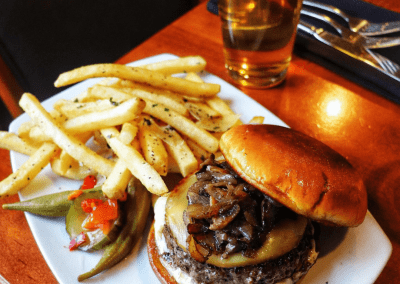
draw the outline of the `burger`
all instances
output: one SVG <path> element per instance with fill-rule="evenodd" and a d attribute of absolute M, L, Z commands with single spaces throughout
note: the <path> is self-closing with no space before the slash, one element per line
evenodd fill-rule
<path fill-rule="evenodd" d="M 160 197 L 154 205 L 155 219 L 148 238 L 148 252 L 151 266 L 161 283 L 297 283 L 316 262 L 318 255 L 318 225 L 355 227 L 363 222 L 367 211 L 367 196 L 365 186 L 356 171 L 346 159 L 323 143 L 299 132 L 284 127 L 269 125 L 239 125 L 222 134 L 219 147 L 225 159 L 216 159 L 212 156 L 203 162 L 197 172 L 185 178 L 165 197 Z"/>

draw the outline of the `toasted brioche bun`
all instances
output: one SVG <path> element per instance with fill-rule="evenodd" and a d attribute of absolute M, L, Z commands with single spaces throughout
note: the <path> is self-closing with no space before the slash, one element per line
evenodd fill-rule
<path fill-rule="evenodd" d="M 351 226 L 356 226 L 362 223 L 367 211 L 367 194 L 363 181 L 348 161 L 338 153 L 321 142 L 302 133 L 283 127 L 271 125 L 241 125 L 231 129 L 223 134 L 220 141 L 220 149 L 229 165 L 246 181 L 285 206 L 299 214 L 328 225 Z"/>
<path fill-rule="evenodd" d="M 153 223 L 150 230 L 147 241 L 147 250 L 150 264 L 155 274 L 162 284 L 177 284 L 174 277 L 170 275 L 166 268 L 162 265 L 155 240 L 154 223 Z"/>

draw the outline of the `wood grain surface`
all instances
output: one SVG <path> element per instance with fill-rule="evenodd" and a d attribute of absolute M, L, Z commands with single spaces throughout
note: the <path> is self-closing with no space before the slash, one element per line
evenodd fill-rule
<path fill-rule="evenodd" d="M 287 79 L 283 84 L 273 89 L 263 90 L 241 88 L 242 91 L 259 102 L 293 128 L 316 138 L 327 144 L 347 158 L 361 174 L 366 184 L 369 196 L 369 209 L 392 242 L 393 250 L 391 258 L 376 282 L 380 284 L 397 283 L 400 276 L 400 199 L 400 106 L 322 67 L 295 55 L 290 66 Z M 201 55 L 208 61 L 207 70 L 225 80 L 231 81 L 224 68 L 219 18 L 206 11 L 205 1 L 191 11 L 122 57 L 118 62 L 125 63 L 162 53 L 172 53 L 180 56 L 191 55 Z M 0 272 L 10 283 L 57 283 L 43 258 L 33 238 L 23 213 L 0 210 L 0 237 L 2 241 L 0 257 Z M 9 151 L 1 150 L 0 179 L 4 178 L 11 173 Z M 397 0 L 367 0 L 367 2 L 399 12 L 400 8 Z M 0 200 L 0 204 L 18 201 L 17 195 Z M 335 106 L 335 112 L 330 111 L 331 106 Z"/>

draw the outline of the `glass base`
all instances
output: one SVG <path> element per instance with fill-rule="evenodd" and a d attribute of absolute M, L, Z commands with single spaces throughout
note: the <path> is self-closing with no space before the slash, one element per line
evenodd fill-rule
<path fill-rule="evenodd" d="M 270 88 L 278 85 L 283 82 L 286 77 L 287 72 L 287 68 L 282 70 L 282 65 L 277 68 L 272 67 L 263 69 L 256 72 L 249 72 L 245 72 L 242 70 L 237 70 L 227 65 L 225 65 L 231 78 L 239 85 L 251 88 Z"/>

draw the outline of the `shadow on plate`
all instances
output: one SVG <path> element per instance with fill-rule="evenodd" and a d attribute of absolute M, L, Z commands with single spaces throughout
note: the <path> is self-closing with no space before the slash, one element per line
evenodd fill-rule
<path fill-rule="evenodd" d="M 336 249 L 345 238 L 346 235 L 348 231 L 348 227 L 331 227 L 320 225 L 320 234 L 319 245 L 320 249 L 319 258 L 320 258 L 328 254 Z"/>

